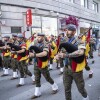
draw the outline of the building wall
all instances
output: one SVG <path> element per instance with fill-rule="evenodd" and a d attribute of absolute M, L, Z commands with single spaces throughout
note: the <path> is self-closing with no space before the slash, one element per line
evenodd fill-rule
<path fill-rule="evenodd" d="M 67 0 L 0 0 L 2 14 L 2 18 L 1 16 L 0 20 L 4 21 L 5 25 L 3 26 L 1 26 L 1 32 L 4 33 L 11 33 L 11 26 L 18 26 L 22 27 L 22 31 L 24 31 L 26 26 L 25 25 L 25 13 L 28 8 L 32 8 L 33 15 L 34 14 L 38 14 L 47 15 L 51 17 L 52 16 L 57 17 L 57 12 L 59 13 L 59 17 L 64 17 L 68 15 L 72 15 L 76 16 L 85 21 L 88 21 L 90 23 L 100 23 L 100 0 L 96 0 L 99 4 L 99 11 L 97 14 L 96 12 L 92 10 L 92 4 L 93 0 L 88 0 L 89 2 L 89 9 L 85 8 L 84 7 L 80 5 L 80 0 L 75 0 L 75 3 L 71 3 Z M 53 12 L 49 13 L 51 12 L 49 11 L 55 11 Z M 34 9 L 34 8 L 38 8 L 39 9 Z"/>

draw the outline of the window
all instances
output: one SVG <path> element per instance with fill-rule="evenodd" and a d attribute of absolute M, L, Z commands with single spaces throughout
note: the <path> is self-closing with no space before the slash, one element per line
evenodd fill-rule
<path fill-rule="evenodd" d="M 87 8 L 88 8 L 88 0 L 81 0 L 81 5 Z"/>
<path fill-rule="evenodd" d="M 76 1 L 74 0 L 70 0 L 68 1 L 74 3 Z"/>
<path fill-rule="evenodd" d="M 57 36 L 57 19 L 55 18 L 46 17 L 42 17 L 42 32 L 48 35 L 49 35 L 53 34 Z"/>
<path fill-rule="evenodd" d="M 41 17 L 39 16 L 33 16 L 32 19 L 32 26 L 37 28 L 41 28 Z"/>
<path fill-rule="evenodd" d="M 21 33 L 21 27 L 11 27 L 11 33 Z"/>
<path fill-rule="evenodd" d="M 32 16 L 32 34 L 37 33 L 41 33 L 42 31 L 42 25 L 41 18 L 43 17 L 39 16 Z"/>
<path fill-rule="evenodd" d="M 32 34 L 35 33 L 41 33 L 41 32 L 46 34 L 47 35 L 51 35 L 52 34 L 57 35 L 57 18 L 46 17 L 40 16 L 32 16 L 32 22 L 33 20 L 32 27 Z"/>
<path fill-rule="evenodd" d="M 81 0 L 81 5 L 85 7 L 85 0 Z"/>
<path fill-rule="evenodd" d="M 93 1 L 93 10 L 96 12 L 98 12 L 98 3 Z"/>

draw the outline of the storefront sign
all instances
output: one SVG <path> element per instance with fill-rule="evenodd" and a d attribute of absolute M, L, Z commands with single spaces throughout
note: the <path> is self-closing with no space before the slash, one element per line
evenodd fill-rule
<path fill-rule="evenodd" d="M 28 9 L 26 12 L 26 22 L 27 26 L 31 26 L 32 24 L 32 13 L 31 9 Z"/>

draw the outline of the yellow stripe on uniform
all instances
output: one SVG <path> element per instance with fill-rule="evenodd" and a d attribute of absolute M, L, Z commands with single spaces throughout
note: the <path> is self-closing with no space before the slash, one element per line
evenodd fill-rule
<path fill-rule="evenodd" d="M 48 60 L 44 62 L 42 62 L 42 68 L 44 68 L 48 66 Z"/>
<path fill-rule="evenodd" d="M 51 50 L 51 58 L 55 58 L 54 57 L 57 53 L 57 46 L 53 40 L 52 45 L 55 49 L 53 50 Z"/>
<path fill-rule="evenodd" d="M 22 57 L 19 61 L 27 60 L 28 57 L 26 56 L 24 57 Z"/>
<path fill-rule="evenodd" d="M 76 72 L 82 71 L 85 67 L 86 65 L 86 60 L 84 58 L 84 61 L 82 63 L 78 64 L 77 63 Z"/>

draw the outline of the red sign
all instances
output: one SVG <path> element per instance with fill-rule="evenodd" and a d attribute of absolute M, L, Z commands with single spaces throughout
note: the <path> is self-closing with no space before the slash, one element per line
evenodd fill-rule
<path fill-rule="evenodd" d="M 27 26 L 31 26 L 32 24 L 32 13 L 31 9 L 28 9 L 26 12 L 26 22 Z"/>

